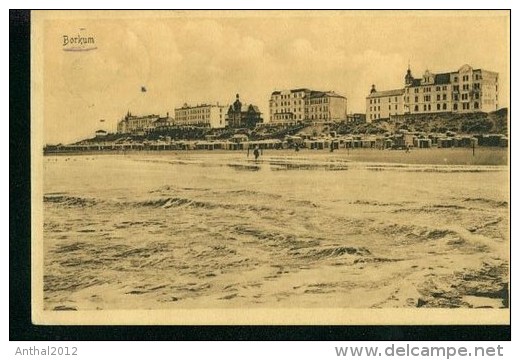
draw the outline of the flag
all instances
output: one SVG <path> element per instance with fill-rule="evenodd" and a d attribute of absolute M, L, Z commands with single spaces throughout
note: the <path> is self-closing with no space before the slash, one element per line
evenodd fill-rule
<path fill-rule="evenodd" d="M 145 86 L 141 86 L 141 92 L 147 92 L 147 90 Z"/>

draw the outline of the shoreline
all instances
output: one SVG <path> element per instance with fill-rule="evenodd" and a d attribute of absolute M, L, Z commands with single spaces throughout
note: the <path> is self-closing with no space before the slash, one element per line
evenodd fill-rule
<path fill-rule="evenodd" d="M 333 152 L 326 150 L 317 150 L 303 149 L 297 152 L 291 149 L 273 149 L 263 150 L 261 157 L 283 156 L 297 158 L 309 157 L 327 160 L 346 160 L 354 162 L 387 163 L 438 165 L 487 165 L 508 166 L 509 148 L 481 147 L 476 147 L 474 156 L 471 148 L 435 148 L 423 149 L 413 148 L 408 152 L 401 150 L 357 149 L 340 149 Z M 189 157 L 200 155 L 208 155 L 238 157 L 247 157 L 247 151 L 243 150 L 131 150 L 127 151 L 82 151 L 49 153 L 42 155 L 46 158 L 56 157 L 109 155 L 116 156 L 161 156 Z"/>

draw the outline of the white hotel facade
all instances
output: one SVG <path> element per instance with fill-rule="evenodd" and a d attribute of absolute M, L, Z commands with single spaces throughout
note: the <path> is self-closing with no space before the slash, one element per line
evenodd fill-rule
<path fill-rule="evenodd" d="M 275 124 L 287 124 L 285 125 L 295 124 L 302 121 L 322 122 L 341 121 L 346 119 L 347 115 L 347 98 L 332 91 L 318 91 L 305 88 L 277 91 L 272 92 L 269 104 L 269 109 L 270 123 Z"/>
<path fill-rule="evenodd" d="M 421 78 L 414 78 L 409 68 L 406 73 L 404 88 L 382 91 L 377 91 L 374 85 L 366 99 L 366 118 L 368 122 L 380 119 L 386 119 L 393 115 L 451 112 L 459 113 L 482 112 L 489 112 L 498 110 L 499 82 L 498 73 L 481 69 L 474 69 L 468 65 L 464 65 L 456 71 L 444 73 L 431 73 L 427 69 Z"/>

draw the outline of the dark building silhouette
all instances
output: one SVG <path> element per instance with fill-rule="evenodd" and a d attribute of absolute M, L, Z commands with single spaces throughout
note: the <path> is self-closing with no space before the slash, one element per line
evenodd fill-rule
<path fill-rule="evenodd" d="M 250 104 L 243 104 L 239 98 L 239 94 L 237 94 L 235 102 L 229 107 L 226 117 L 226 123 L 228 127 L 237 128 L 253 128 L 259 123 L 263 122 L 262 115 L 258 107 L 258 106 Z"/>

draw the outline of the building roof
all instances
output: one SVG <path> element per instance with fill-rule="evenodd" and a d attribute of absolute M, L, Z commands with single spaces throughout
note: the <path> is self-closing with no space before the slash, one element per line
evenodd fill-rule
<path fill-rule="evenodd" d="M 259 107 L 255 105 L 251 104 L 241 103 L 241 112 L 248 112 L 250 108 L 251 106 L 255 112 L 260 113 Z M 228 109 L 228 113 L 230 112 L 234 112 L 234 105 L 230 105 Z"/>
<path fill-rule="evenodd" d="M 329 97 L 334 97 L 347 99 L 343 96 L 335 93 L 336 92 L 330 91 L 325 91 L 327 92 L 321 91 L 311 91 L 310 96 L 308 97 L 312 98 Z"/>
<path fill-rule="evenodd" d="M 310 89 L 306 88 L 298 88 L 296 89 L 285 90 L 279 91 L 274 91 L 273 90 L 272 95 L 279 95 L 284 91 L 292 93 L 306 91 L 311 91 Z"/>
<path fill-rule="evenodd" d="M 436 74 L 434 80 L 434 84 L 436 85 L 449 84 L 450 82 L 450 73 L 444 73 L 440 74 Z"/>
<path fill-rule="evenodd" d="M 242 108 L 243 110 L 243 112 L 245 108 L 245 111 L 249 111 L 249 108 L 252 107 L 253 111 L 260 113 L 259 107 L 255 105 L 249 104 L 243 104 Z"/>
<path fill-rule="evenodd" d="M 198 104 L 194 106 L 188 105 L 189 104 L 184 104 L 182 107 L 173 109 L 176 111 L 179 110 L 183 110 L 199 108 L 214 107 L 225 107 L 228 105 L 212 104 Z"/>
<path fill-rule="evenodd" d="M 366 97 L 369 98 L 385 97 L 394 96 L 399 96 L 404 94 L 404 89 L 394 89 L 392 90 L 380 91 L 376 91 L 371 93 Z"/>

